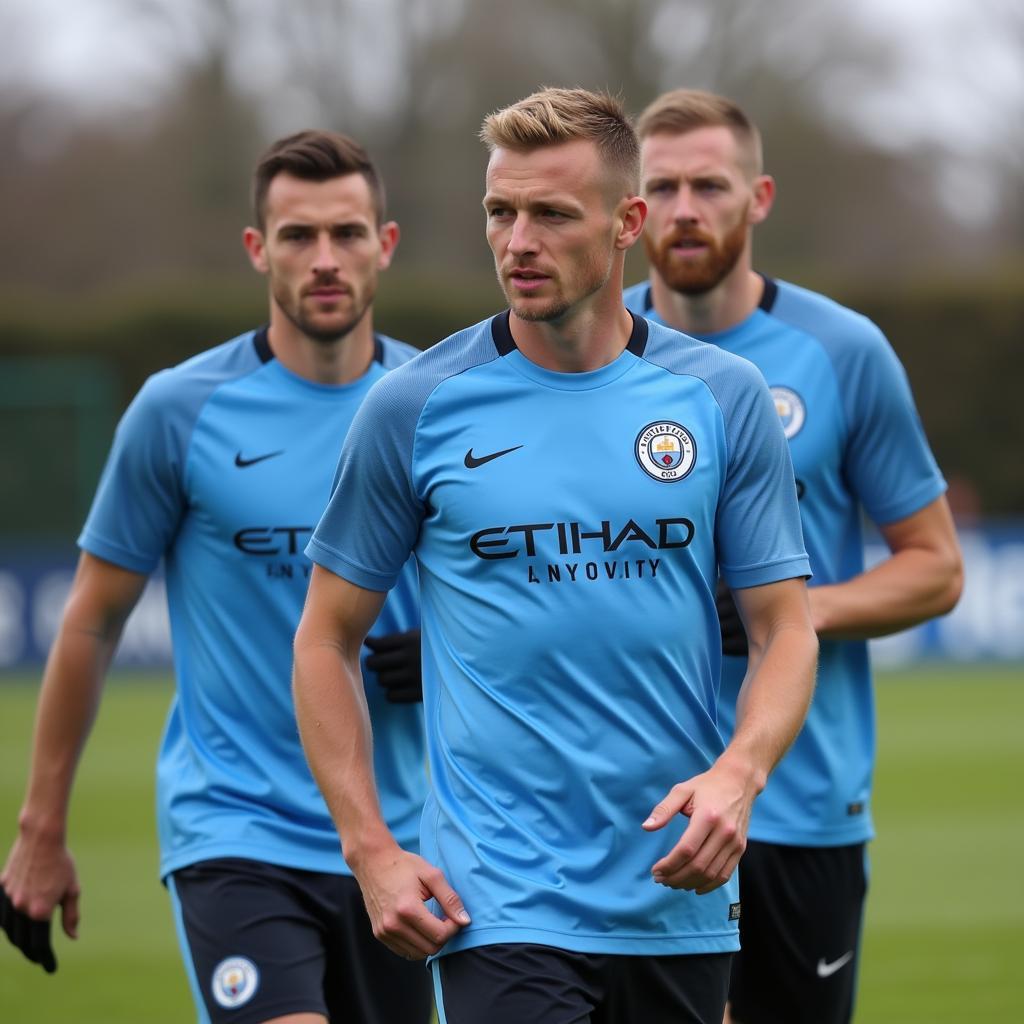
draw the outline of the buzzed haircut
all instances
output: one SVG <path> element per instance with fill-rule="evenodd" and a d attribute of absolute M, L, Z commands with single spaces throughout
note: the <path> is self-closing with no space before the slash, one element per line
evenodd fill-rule
<path fill-rule="evenodd" d="M 721 95 L 700 90 L 678 89 L 663 94 L 650 103 L 637 119 L 637 134 L 641 140 L 656 134 L 684 134 L 699 128 L 722 126 L 731 130 L 739 145 L 741 155 L 751 176 L 761 175 L 763 166 L 762 146 L 760 132 L 754 123 L 736 103 Z"/>
<path fill-rule="evenodd" d="M 264 213 L 267 194 L 272 181 L 279 173 L 286 173 L 303 180 L 320 182 L 355 173 L 361 174 L 367 182 L 372 197 L 377 226 L 383 221 L 385 214 L 385 192 L 382 179 L 364 147 L 346 135 L 322 130 L 305 130 L 278 140 L 269 147 L 260 159 L 254 172 L 252 186 L 252 202 L 256 225 L 262 231 L 265 227 Z"/>
<path fill-rule="evenodd" d="M 639 187 L 640 153 L 638 139 L 621 102 L 611 94 L 578 89 L 546 87 L 511 105 L 490 114 L 485 118 L 479 135 L 491 152 L 499 148 L 522 152 L 582 139 L 594 142 L 605 165 L 621 173 L 626 191 L 635 195 Z"/>

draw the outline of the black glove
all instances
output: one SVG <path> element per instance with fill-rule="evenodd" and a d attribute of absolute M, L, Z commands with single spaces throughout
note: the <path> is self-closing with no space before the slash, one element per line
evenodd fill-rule
<path fill-rule="evenodd" d="M 731 591 L 723 579 L 719 579 L 716 589 L 716 606 L 720 623 L 723 654 L 744 657 L 748 656 L 748 643 L 746 633 Z"/>
<path fill-rule="evenodd" d="M 57 968 L 57 963 L 50 939 L 51 920 L 36 920 L 29 917 L 26 913 L 15 908 L 4 888 L 0 885 L 0 926 L 7 935 L 11 943 L 19 949 L 29 961 L 40 964 L 47 973 L 54 973 Z"/>
<path fill-rule="evenodd" d="M 364 642 L 373 653 L 366 658 L 366 667 L 375 673 L 380 684 L 383 688 L 388 702 L 400 704 L 422 702 L 422 684 L 420 638 L 420 628 L 404 632 L 366 638 Z"/>

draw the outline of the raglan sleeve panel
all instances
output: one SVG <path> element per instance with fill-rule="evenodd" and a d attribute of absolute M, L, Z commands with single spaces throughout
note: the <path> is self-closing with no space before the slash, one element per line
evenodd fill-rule
<path fill-rule="evenodd" d="M 186 508 L 184 477 L 188 441 L 194 418 L 176 404 L 174 375 L 168 370 L 149 379 L 127 409 L 120 422 L 87 519 L 78 541 L 81 549 L 133 572 L 151 573 L 175 537 Z"/>

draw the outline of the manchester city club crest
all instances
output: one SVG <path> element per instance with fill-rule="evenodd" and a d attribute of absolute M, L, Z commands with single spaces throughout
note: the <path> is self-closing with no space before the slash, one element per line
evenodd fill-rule
<path fill-rule="evenodd" d="M 211 987 L 214 998 L 220 1006 L 231 1009 L 246 1003 L 256 992 L 259 982 L 259 973 L 254 963 L 246 957 L 234 956 L 222 961 L 214 968 Z"/>
<path fill-rule="evenodd" d="M 676 482 L 687 476 L 693 468 L 696 458 L 696 443 L 686 427 L 672 421 L 658 421 L 645 426 L 637 436 L 634 449 L 636 458 L 642 469 L 652 478 L 661 482 Z"/>
<path fill-rule="evenodd" d="M 801 429 L 804 424 L 806 413 L 806 407 L 800 395 L 792 389 L 781 386 L 774 386 L 769 389 L 772 396 L 787 439 L 793 438 Z"/>

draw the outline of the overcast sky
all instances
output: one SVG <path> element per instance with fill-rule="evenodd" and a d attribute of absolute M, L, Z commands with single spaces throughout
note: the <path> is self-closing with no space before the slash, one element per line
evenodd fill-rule
<path fill-rule="evenodd" d="M 953 154 L 945 171 L 965 220 L 992 217 L 994 197 L 985 186 L 986 171 L 996 164 L 1021 166 L 1020 142 L 1024 129 L 1024 17 L 1020 0 L 806 0 L 809 16 L 849 20 L 850 31 L 878 48 L 896 48 L 899 55 L 892 74 L 880 79 L 876 66 L 840 60 L 825 73 L 820 100 L 830 111 L 877 144 L 896 150 L 932 146 Z M 74 119 L 114 112 L 142 114 L 173 87 L 181 63 L 201 56 L 212 5 L 206 0 L 4 0 L 0 15 L 0 93 L 15 103 L 27 93 L 52 95 L 57 103 L 30 131 L 25 145 L 45 157 Z M 302 99 L 286 92 L 277 41 L 260 32 L 260 11 L 278 0 L 230 0 L 243 3 L 247 36 L 239 39 L 235 73 L 240 85 L 265 101 L 269 121 L 311 120 L 316 112 L 293 109 Z M 388 96 L 386 76 L 395 64 L 379 58 L 387 36 L 389 0 L 357 0 L 353 38 L 378 44 L 362 48 L 375 56 L 365 70 L 371 78 L 368 95 Z M 461 0 L 428 0 L 418 8 L 440 18 Z M 693 8 L 684 0 L 668 2 L 666 18 L 693 18 Z M 813 28 L 804 27 L 807 52 L 814 52 Z M 802 38 L 791 45 L 786 60 L 797 59 Z"/>
<path fill-rule="evenodd" d="M 979 90 L 990 93 L 996 112 L 1008 98 L 1024 96 L 1024 59 L 1019 38 L 1008 37 L 1003 28 L 1008 11 L 1021 5 L 1012 0 L 806 0 L 810 9 L 834 8 L 835 16 L 849 19 L 855 31 L 884 45 L 898 44 L 903 57 L 898 80 L 878 81 L 867 67 L 859 78 L 849 69 L 846 85 L 855 86 L 866 124 L 887 121 L 894 145 L 915 133 L 958 133 L 966 146 L 976 145 L 994 132 L 993 119 L 971 102 Z M 200 13 L 210 8 L 203 0 L 180 0 L 152 6 L 164 9 L 161 21 L 170 31 L 145 31 L 145 8 L 150 5 L 133 0 L 4 0 L 0 21 L 0 77 L 5 89 L 49 90 L 83 113 L 120 107 L 135 108 L 153 103 L 172 83 L 179 61 L 201 54 L 205 25 Z M 375 13 L 386 18 L 387 0 L 357 0 L 363 29 L 373 21 Z M 243 0 L 257 33 L 260 9 L 278 0 Z M 435 0 L 439 9 L 452 7 L 452 0 Z M 259 60 L 272 60 L 271 51 L 265 46 Z M 886 119 L 876 117 L 879 104 L 885 104 Z"/>

